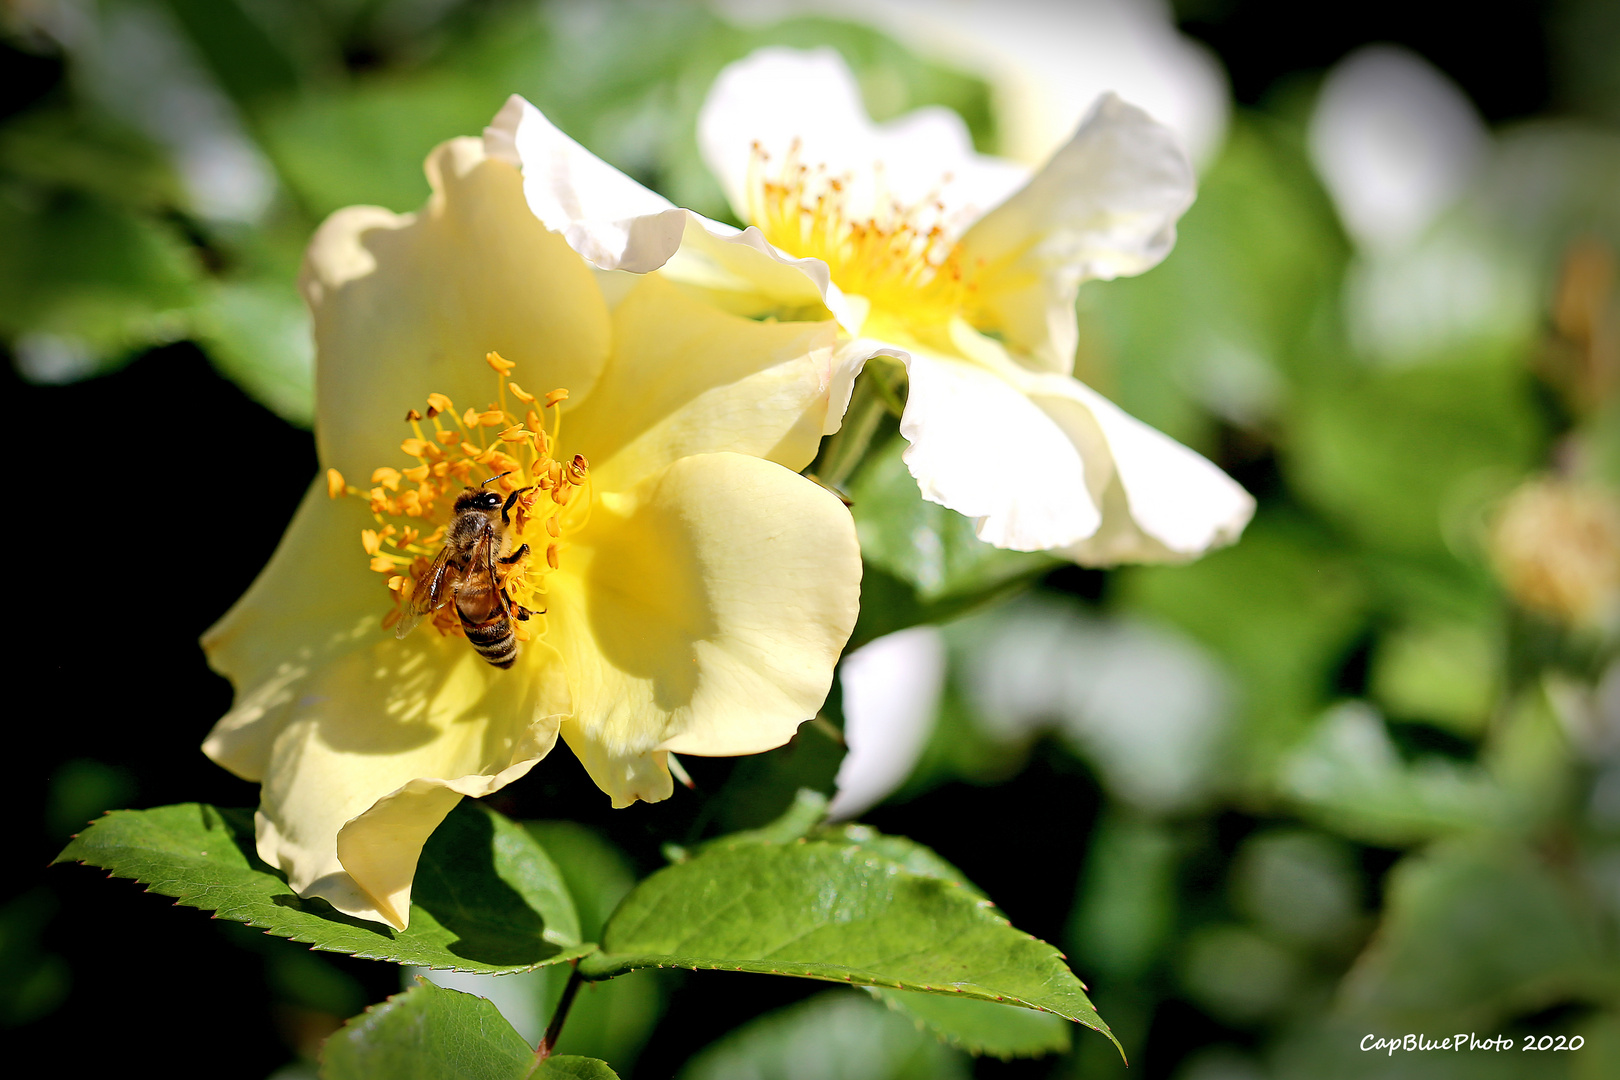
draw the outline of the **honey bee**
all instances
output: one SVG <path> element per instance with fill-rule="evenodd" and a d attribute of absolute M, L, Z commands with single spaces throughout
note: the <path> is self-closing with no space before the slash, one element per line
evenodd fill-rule
<path fill-rule="evenodd" d="M 456 500 L 443 545 L 425 577 L 416 582 L 407 609 L 396 630 L 396 637 L 404 638 L 424 617 L 447 603 L 452 603 L 467 637 L 481 657 L 498 668 L 509 668 L 517 658 L 518 644 L 512 620 L 526 621 L 533 613 L 511 599 L 499 579 L 496 566 L 510 566 L 529 554 L 528 543 L 506 555 L 511 510 L 525 488 L 514 492 L 503 501 L 498 493 L 468 486 Z"/>

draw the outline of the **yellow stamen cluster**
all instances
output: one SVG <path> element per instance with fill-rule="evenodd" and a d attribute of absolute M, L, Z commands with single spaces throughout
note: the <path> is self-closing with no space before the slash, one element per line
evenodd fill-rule
<path fill-rule="evenodd" d="M 425 579 L 444 540 L 456 500 L 467 487 L 484 487 L 505 497 L 520 492 L 512 506 L 502 554 L 510 554 L 527 542 L 531 555 L 498 567 L 499 582 L 513 602 L 543 613 L 546 576 L 560 566 L 568 535 L 584 525 L 590 514 L 589 466 L 582 454 L 563 459 L 557 451 L 561 434 L 561 403 L 569 397 L 566 389 L 553 390 L 539 400 L 507 377 L 516 365 L 491 351 L 485 360 L 498 376 L 498 399 L 481 410 L 469 408 L 457 415 L 450 398 L 440 393 L 428 394 L 426 413 L 411 408 L 404 417 L 413 433 L 401 443 L 401 450 L 417 464 L 401 469 L 381 465 L 371 473 L 367 490 L 351 485 L 333 468 L 326 473 L 330 497 L 348 495 L 366 500 L 378 527 L 363 529 L 359 540 L 373 570 L 385 576 L 395 604 L 383 623 L 391 627 L 404 615 L 418 581 Z M 432 624 L 443 634 L 463 633 L 454 605 L 446 603 L 431 613 Z M 520 641 L 532 637 L 531 623 L 514 623 Z M 543 420 L 542 411 L 552 412 L 549 432 Z"/>
<path fill-rule="evenodd" d="M 878 211 L 864 218 L 852 217 L 847 206 L 848 180 L 830 175 L 824 166 L 812 168 L 799 161 L 800 145 L 796 140 L 781 168 L 771 175 L 769 157 L 757 142 L 753 148 L 748 181 L 749 215 L 773 245 L 795 256 L 819 258 L 828 265 L 832 279 L 844 292 L 864 296 L 877 308 L 899 321 L 934 326 L 973 306 L 978 266 L 966 265 L 960 245 L 951 240 L 943 219 L 945 209 L 937 194 L 911 206 L 877 196 Z"/>

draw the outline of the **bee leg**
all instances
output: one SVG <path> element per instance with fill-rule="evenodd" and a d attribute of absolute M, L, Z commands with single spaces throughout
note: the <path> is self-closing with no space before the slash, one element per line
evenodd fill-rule
<path fill-rule="evenodd" d="M 516 503 L 519 497 L 525 492 L 534 489 L 530 487 L 517 489 L 512 492 L 505 501 L 501 513 L 501 517 L 503 526 L 510 526 L 511 522 L 509 517 L 511 509 Z"/>
<path fill-rule="evenodd" d="M 496 560 L 502 565 L 510 565 L 518 561 L 528 555 L 530 551 L 530 546 L 525 542 L 510 555 Z"/>

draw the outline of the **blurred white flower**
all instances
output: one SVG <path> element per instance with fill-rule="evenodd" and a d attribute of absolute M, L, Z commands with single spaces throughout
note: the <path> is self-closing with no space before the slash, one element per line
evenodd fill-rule
<path fill-rule="evenodd" d="M 70 58 L 70 77 L 80 93 L 169 152 L 193 210 L 203 218 L 254 223 L 268 210 L 277 186 L 272 167 L 248 135 L 232 105 L 163 7 L 146 3 L 93 4 L 79 0 L 60 0 L 54 3 L 21 6 L 18 13 L 62 45 Z"/>
<path fill-rule="evenodd" d="M 1151 812 L 1170 812 L 1197 802 L 1212 786 L 1231 717 L 1232 693 L 1226 672 L 1201 647 L 1167 628 L 1121 619 L 1097 619 L 1061 602 L 1024 601 L 972 625 L 978 644 L 967 656 L 966 683 L 979 716 L 992 733 L 1006 739 L 1026 737 L 1044 728 L 1055 728 L 1097 768 L 1106 787 L 1121 800 Z"/>
<path fill-rule="evenodd" d="M 1175 31 L 1168 5 L 1159 0 L 1075 0 L 1060 4 L 1042 0 L 723 0 L 715 6 L 734 21 L 756 24 L 804 14 L 831 15 L 876 26 L 916 51 L 983 78 L 991 86 L 1002 155 L 1037 168 L 1061 148 L 1101 95 L 1110 91 L 1135 104 L 1176 132 L 1193 160 L 1201 165 L 1213 160 L 1222 143 L 1230 109 L 1226 75 L 1209 49 Z"/>
<path fill-rule="evenodd" d="M 1194 196 L 1192 171 L 1172 134 L 1132 106 L 1106 95 L 1064 148 L 1039 173 L 974 153 L 961 118 L 943 109 L 923 109 L 879 127 L 867 118 L 853 77 L 836 53 L 765 49 L 721 72 L 699 119 L 699 142 L 737 210 L 754 225 L 740 232 L 679 209 L 596 159 L 515 97 L 486 133 L 489 154 L 520 165 L 531 210 L 599 268 L 645 272 L 660 268 L 729 310 L 767 319 L 835 318 L 842 332 L 831 384 L 828 432 L 837 429 L 857 373 L 873 355 L 893 356 L 908 368 L 908 397 L 900 432 L 911 444 L 904 458 L 924 497 L 975 519 L 979 538 L 1006 549 L 1052 550 L 1083 564 L 1187 560 L 1236 539 L 1252 513 L 1254 500 L 1210 462 L 1128 415 L 1070 375 L 1078 336 L 1074 302 L 1081 281 L 1140 273 L 1161 260 L 1174 242 L 1175 222 Z"/>
<path fill-rule="evenodd" d="M 839 671 L 848 752 L 836 776 L 837 793 L 827 811 L 833 820 L 854 818 L 889 795 L 905 781 L 921 755 L 931 733 L 947 669 L 944 636 L 932 626 L 916 626 L 874 640 L 844 658 Z"/>
<path fill-rule="evenodd" d="M 1479 169 L 1489 149 L 1489 135 L 1474 108 L 1459 88 L 1425 60 L 1406 49 L 1383 45 L 1365 47 L 1349 55 L 1331 70 L 1321 89 L 1308 129 L 1310 155 L 1333 199 L 1345 227 L 1359 245 L 1378 250 L 1396 249 L 1409 243 L 1460 196 Z"/>

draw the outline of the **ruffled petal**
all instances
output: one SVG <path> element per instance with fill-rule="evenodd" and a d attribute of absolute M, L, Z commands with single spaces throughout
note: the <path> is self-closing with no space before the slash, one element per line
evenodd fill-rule
<path fill-rule="evenodd" d="M 849 179 L 843 191 L 848 216 L 859 220 L 892 200 L 907 206 L 943 201 L 948 226 L 964 227 L 1017 189 L 1029 176 L 1022 166 L 975 153 L 966 126 L 955 112 L 937 107 L 920 109 L 879 127 L 869 120 L 854 77 L 836 50 L 801 51 L 776 47 L 761 49 L 724 69 L 713 84 L 698 119 L 698 139 L 701 152 L 740 218 L 750 221 L 749 172 L 756 145 L 778 169 L 794 149 L 801 164 Z"/>
<path fill-rule="evenodd" d="M 532 212 L 547 228 L 560 233 L 574 250 L 599 269 L 647 273 L 659 269 L 706 292 L 721 308 L 751 317 L 820 318 L 840 304 L 821 260 L 792 258 L 769 245 L 757 229 L 739 230 L 675 206 L 603 161 L 556 128 L 536 107 L 514 94 L 484 132 L 485 153 L 522 170 L 524 195 Z"/>
<path fill-rule="evenodd" d="M 969 259 L 985 265 L 980 287 L 981 314 L 973 321 L 983 329 L 998 330 L 1015 351 L 1029 354 L 1042 369 L 1070 372 L 1078 336 L 1073 307 L 1080 282 L 1141 273 L 1160 262 L 1175 243 L 1175 222 L 1194 200 L 1195 179 L 1192 167 L 1173 132 L 1109 93 L 1101 98 L 1073 137 L 1027 185 L 977 222 L 961 240 Z"/>
<path fill-rule="evenodd" d="M 1204 457 L 1130 415 L 1087 386 L 1066 376 L 1032 376 L 1026 385 L 1033 399 L 1077 439 L 1093 440 L 1099 432 L 1112 465 L 1111 482 L 1102 499 L 1104 523 L 1095 535 L 1063 552 L 1069 558 L 1087 565 L 1109 565 L 1121 562 L 1174 562 L 1192 560 L 1208 550 L 1235 542 L 1252 516 L 1256 505 L 1249 493 Z"/>
<path fill-rule="evenodd" d="M 381 621 L 392 603 L 380 575 L 368 570 L 359 540 L 360 530 L 374 523 L 362 502 L 350 499 L 331 500 L 321 479 L 309 488 L 272 558 L 247 591 L 201 639 L 211 667 L 230 680 L 236 692 L 232 709 L 217 723 L 202 747 L 209 757 L 245 780 L 261 781 L 268 771 L 273 740 L 295 702 L 308 694 L 307 683 L 321 666 L 355 649 L 371 645 L 384 637 Z"/>
<path fill-rule="evenodd" d="M 464 640 L 422 631 L 397 641 L 374 621 L 372 629 L 346 649 L 321 655 L 298 682 L 297 692 L 260 717 L 257 743 L 269 745 L 257 822 L 260 857 L 281 869 L 300 896 L 320 896 L 345 913 L 404 927 L 408 921 L 410 884 L 423 842 L 461 795 L 485 795 L 524 774 L 549 751 L 570 701 L 556 654 L 541 642 L 525 642 L 516 664 L 505 672 L 487 665 Z M 254 694 L 245 686 L 227 726 Z"/>
<path fill-rule="evenodd" d="M 797 472 L 811 462 L 817 450 L 826 415 L 835 329 L 831 321 L 808 323 L 761 323 L 717 310 L 657 275 L 643 276 L 613 311 L 614 356 L 591 398 L 566 418 L 562 432 L 567 453 L 583 452 L 591 462 L 593 482 L 603 491 L 623 490 L 683 456 L 730 450 L 775 461 Z"/>
<path fill-rule="evenodd" d="M 852 518 L 835 496 L 778 464 L 723 452 L 682 458 L 625 492 L 601 495 L 590 522 L 547 583 L 548 637 L 561 650 L 577 709 L 563 735 L 616 805 L 667 795 L 660 750 L 711 756 L 755 753 L 781 745 L 821 706 L 830 685 L 834 664 L 855 623 L 861 566 Z"/>
<path fill-rule="evenodd" d="M 493 397 L 494 379 L 481 357 L 492 349 L 518 364 L 522 381 L 543 389 L 565 385 L 577 401 L 588 395 L 608 354 L 609 312 L 588 266 L 528 211 L 517 172 L 504 163 L 485 159 L 478 140 L 458 139 L 439 146 L 426 162 L 434 193 L 424 210 L 404 216 L 365 206 L 338 211 L 315 234 L 300 283 L 313 315 L 317 354 L 317 437 L 322 461 L 362 485 L 376 466 L 398 463 L 406 410 L 423 407 L 426 392 L 446 393 L 459 407 L 482 407 Z"/>
<path fill-rule="evenodd" d="M 236 687 L 235 703 L 205 741 L 204 750 L 217 763 L 264 786 L 257 828 L 260 857 L 283 870 L 300 896 L 322 896 L 343 912 L 403 927 L 409 917 L 409 886 L 423 842 L 461 795 L 485 795 L 520 776 L 548 752 L 569 699 L 556 655 L 539 642 L 526 643 L 515 667 L 501 672 L 480 660 L 467 642 L 421 629 L 401 642 L 380 625 L 392 602 L 380 576 L 368 570 L 357 536 L 370 518 L 360 500 L 330 500 L 319 482 L 311 488 L 274 556 L 247 593 L 203 638 L 210 663 Z"/>
<path fill-rule="evenodd" d="M 1050 416 L 1005 378 L 965 359 L 912 349 L 906 361 L 910 388 L 899 431 L 911 444 L 902 456 L 925 498 L 975 519 L 978 538 L 999 547 L 1030 551 L 1064 547 L 1093 534 L 1102 520 L 1098 497 L 1106 484 L 1107 457 L 1086 456 Z M 1095 496 L 1087 482 L 1102 469 Z"/>

